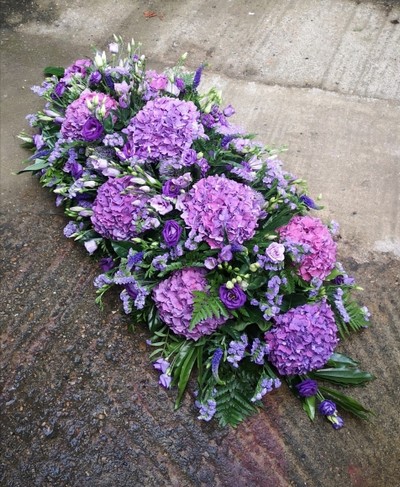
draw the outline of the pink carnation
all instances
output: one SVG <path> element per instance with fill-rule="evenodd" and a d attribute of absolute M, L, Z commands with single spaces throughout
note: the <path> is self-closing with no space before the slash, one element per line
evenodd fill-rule
<path fill-rule="evenodd" d="M 64 120 L 61 127 L 61 132 L 64 138 L 76 140 L 83 140 L 82 129 L 87 120 L 91 117 L 96 116 L 99 109 L 104 105 L 105 107 L 105 112 L 104 119 L 108 116 L 111 110 L 115 110 L 118 106 L 117 102 L 108 95 L 98 92 L 93 92 L 89 90 L 83 91 L 78 99 L 74 101 L 67 107 Z M 87 102 L 96 104 L 91 111 L 88 107 Z"/>
<path fill-rule="evenodd" d="M 209 318 L 199 323 L 191 330 L 189 328 L 193 310 L 193 291 L 205 291 L 207 287 L 207 282 L 205 276 L 207 270 L 198 268 L 188 268 L 174 272 L 169 278 L 161 282 L 154 288 L 153 295 L 153 299 L 156 305 L 162 320 L 171 328 L 174 333 L 196 341 L 204 335 L 212 334 L 218 327 L 226 321 L 226 318 Z"/>
<path fill-rule="evenodd" d="M 260 218 L 264 216 L 262 209 L 264 201 L 261 195 L 248 186 L 221 176 L 210 176 L 199 180 L 180 201 L 180 206 L 183 210 L 181 217 L 191 229 L 189 238 L 198 241 L 205 241 L 213 248 L 222 248 L 227 242 L 241 244 L 254 236 Z"/>
<path fill-rule="evenodd" d="M 300 276 L 306 281 L 310 281 L 315 277 L 322 280 L 326 278 L 335 266 L 336 258 L 336 245 L 327 227 L 317 218 L 306 216 L 294 216 L 287 225 L 279 229 L 279 233 L 282 241 L 292 245 L 299 245 L 304 247 L 306 251 L 300 260 L 299 271 Z"/>

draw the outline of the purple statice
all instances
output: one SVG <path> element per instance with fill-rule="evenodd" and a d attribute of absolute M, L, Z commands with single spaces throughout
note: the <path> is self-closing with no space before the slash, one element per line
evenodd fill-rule
<path fill-rule="evenodd" d="M 36 114 L 28 114 L 25 118 L 28 122 L 31 127 L 35 126 L 37 124 L 38 118 Z"/>
<path fill-rule="evenodd" d="M 198 419 L 206 421 L 210 421 L 212 419 L 216 412 L 216 407 L 217 405 L 215 400 L 213 399 L 209 399 L 205 402 L 195 401 L 195 405 L 199 410 L 200 415 L 199 413 Z"/>
<path fill-rule="evenodd" d="M 311 379 L 305 379 L 295 386 L 300 396 L 305 398 L 313 396 L 317 393 L 318 389 L 318 384 L 315 380 Z"/>
<path fill-rule="evenodd" d="M 350 317 L 345 307 L 343 299 L 343 291 L 341 288 L 337 288 L 335 291 L 333 296 L 335 305 L 342 319 L 345 323 L 349 323 L 350 321 Z"/>
<path fill-rule="evenodd" d="M 311 285 L 311 289 L 309 292 L 309 297 L 312 298 L 316 297 L 318 294 L 320 289 L 323 284 L 323 281 L 320 279 L 316 277 L 313 277 L 310 283 Z"/>
<path fill-rule="evenodd" d="M 221 176 L 210 176 L 200 180 L 179 200 L 183 210 L 181 217 L 190 228 L 189 238 L 198 242 L 205 241 L 213 248 L 222 248 L 226 237 L 228 241 L 224 244 L 234 242 L 240 244 L 253 237 L 258 225 L 258 220 L 264 216 L 262 209 L 264 201 L 261 195 L 246 185 L 237 182 Z"/>
<path fill-rule="evenodd" d="M 194 140 L 205 137 L 203 128 L 199 121 L 199 113 L 194 103 L 168 97 L 163 97 L 150 101 L 132 118 L 128 127 L 122 131 L 127 134 L 134 154 L 140 158 L 153 161 L 171 158 L 179 159 L 186 149 L 190 149 Z"/>
<path fill-rule="evenodd" d="M 171 276 L 157 284 L 153 291 L 153 299 L 159 312 L 161 320 L 165 322 L 171 329 L 175 333 L 196 341 L 203 336 L 211 334 L 222 324 L 227 320 L 223 317 L 219 318 L 212 317 L 202 321 L 196 325 L 191 329 L 191 322 L 193 310 L 193 291 L 201 291 L 205 292 L 207 288 L 206 270 L 198 268 L 186 268 L 173 272 Z"/>
<path fill-rule="evenodd" d="M 61 126 L 61 133 L 64 138 L 73 141 L 85 139 L 82 135 L 82 130 L 85 124 L 90 117 L 100 117 L 105 118 L 110 114 L 111 110 L 116 110 L 118 106 L 116 101 L 109 96 L 100 92 L 93 92 L 87 89 L 82 92 L 79 98 L 72 102 L 67 108 L 65 114 L 65 118 Z M 100 113 L 102 109 L 104 112 Z"/>
<path fill-rule="evenodd" d="M 360 310 L 362 313 L 364 318 L 366 322 L 370 321 L 371 314 L 369 310 L 366 306 L 364 306 L 360 308 Z"/>
<path fill-rule="evenodd" d="M 247 297 L 243 290 L 238 284 L 234 284 L 233 288 L 229 288 L 225 285 L 220 286 L 219 291 L 219 297 L 221 301 L 227 309 L 231 310 L 240 308 L 246 303 Z"/>
<path fill-rule="evenodd" d="M 111 178 L 98 189 L 97 196 L 93 205 L 93 214 L 91 218 L 95 231 L 104 237 L 113 240 L 127 240 L 138 235 L 140 232 L 139 224 L 143 222 L 143 218 L 146 213 L 144 209 L 148 200 L 148 196 L 141 192 L 131 184 L 132 176 L 125 176 L 121 178 Z"/>
<path fill-rule="evenodd" d="M 48 158 L 48 162 L 49 162 L 51 166 L 54 162 L 56 162 L 63 157 L 65 152 L 65 147 L 64 149 L 63 144 L 65 144 L 65 139 L 61 138 L 56 141 L 56 142 L 51 153 Z"/>
<path fill-rule="evenodd" d="M 70 238 L 76 235 L 83 227 L 83 223 L 77 223 L 73 221 L 70 221 L 64 228 L 63 233 L 65 237 Z"/>
<path fill-rule="evenodd" d="M 298 270 L 301 277 L 306 281 L 311 281 L 314 276 L 322 280 L 327 277 L 335 266 L 336 258 L 336 245 L 328 229 L 319 219 L 308 216 L 294 216 L 287 225 L 283 226 L 279 230 L 280 237 L 283 242 L 288 241 L 289 244 L 295 242 L 301 246 L 305 245 L 309 248 L 309 252 L 302 257 Z"/>
<path fill-rule="evenodd" d="M 258 365 L 263 365 L 264 363 L 264 357 L 268 354 L 269 348 L 267 344 L 260 341 L 260 339 L 256 338 L 255 338 L 252 344 L 250 354 L 250 361 L 253 362 Z"/>
<path fill-rule="evenodd" d="M 151 264 L 153 268 L 161 272 L 165 270 L 167 266 L 167 263 L 169 258 L 169 254 L 167 253 L 164 254 L 159 256 L 157 256 L 152 260 Z"/>
<path fill-rule="evenodd" d="M 184 252 L 182 244 L 179 243 L 174 247 L 169 248 L 170 258 L 173 260 L 177 260 L 181 257 L 182 257 Z"/>
<path fill-rule="evenodd" d="M 109 285 L 113 283 L 113 279 L 111 279 L 108 275 L 104 273 L 99 275 L 94 279 L 93 283 L 96 288 L 101 288 L 104 286 Z"/>
<path fill-rule="evenodd" d="M 336 265 L 337 270 L 341 273 L 333 279 L 333 283 L 337 285 L 350 285 L 348 286 L 354 285 L 355 281 L 352 277 L 348 276 L 341 263 L 337 262 Z"/>
<path fill-rule="evenodd" d="M 235 368 L 239 368 L 239 363 L 244 357 L 246 352 L 246 348 L 248 345 L 248 340 L 247 335 L 243 334 L 240 338 L 240 340 L 232 341 L 229 344 L 227 352 L 227 361 Z"/>
<path fill-rule="evenodd" d="M 230 173 L 231 173 L 237 176 L 241 179 L 245 181 L 250 183 L 254 181 L 256 177 L 256 173 L 251 167 L 247 161 L 243 161 L 241 164 L 230 169 Z"/>
<path fill-rule="evenodd" d="M 275 326 L 264 335 L 270 349 L 269 360 L 278 370 L 281 375 L 301 375 L 322 367 L 330 357 L 338 343 L 337 328 L 332 310 L 325 300 L 311 304 L 307 304 L 294 308 L 283 314 L 275 317 Z"/>
<path fill-rule="evenodd" d="M 105 146 L 116 147 L 120 146 L 121 148 L 124 144 L 124 140 L 123 138 L 120 134 L 116 133 L 112 133 L 114 134 L 106 134 L 102 141 Z"/>
<path fill-rule="evenodd" d="M 259 381 L 256 388 L 254 396 L 250 399 L 252 403 L 253 402 L 260 401 L 262 398 L 264 396 L 275 388 L 277 388 L 281 385 L 279 380 L 273 379 L 269 377 L 268 377 L 263 376 Z"/>
<path fill-rule="evenodd" d="M 91 60 L 87 59 L 80 59 L 75 61 L 72 65 L 68 66 L 65 71 L 63 76 L 60 81 L 66 84 L 70 83 L 73 77 L 78 77 L 82 78 L 86 76 L 87 72 L 87 68 L 89 68 L 92 64 Z"/>
<path fill-rule="evenodd" d="M 31 91 L 41 97 L 43 96 L 50 90 L 54 87 L 54 84 L 53 83 L 48 81 L 44 81 L 41 86 L 37 86 L 37 85 L 31 87 Z"/>
<path fill-rule="evenodd" d="M 132 311 L 132 305 L 138 310 L 143 309 L 145 302 L 146 298 L 150 293 L 148 289 L 142 286 L 131 275 L 130 282 L 125 282 L 124 289 L 120 295 L 120 299 L 122 300 L 125 313 L 128 314 Z M 119 284 L 123 284 L 124 279 L 121 278 L 117 276 L 118 272 L 114 275 L 114 283 Z M 127 281 L 128 279 L 124 280 Z"/>
<path fill-rule="evenodd" d="M 280 308 L 283 299 L 283 295 L 279 293 L 281 283 L 282 285 L 282 281 L 279 276 L 275 275 L 268 281 L 267 286 L 267 291 L 265 294 L 266 302 L 260 302 L 259 305 L 260 310 L 263 312 L 263 318 L 267 321 L 271 320 L 272 318 L 280 313 Z"/>
<path fill-rule="evenodd" d="M 142 251 L 138 252 L 131 249 L 129 249 L 127 258 L 126 269 L 129 271 L 136 268 L 142 261 L 144 257 L 144 252 Z"/>

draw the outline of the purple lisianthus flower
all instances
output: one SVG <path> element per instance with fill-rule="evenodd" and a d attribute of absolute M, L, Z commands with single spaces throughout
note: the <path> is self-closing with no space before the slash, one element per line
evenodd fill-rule
<path fill-rule="evenodd" d="M 224 116 L 226 117 L 230 117 L 236 113 L 234 107 L 233 109 L 232 105 L 228 105 L 223 111 Z"/>
<path fill-rule="evenodd" d="M 162 189 L 162 193 L 164 196 L 171 197 L 175 197 L 179 195 L 180 193 L 180 187 L 175 184 L 172 180 L 167 180 L 163 185 Z"/>
<path fill-rule="evenodd" d="M 152 198 L 149 201 L 150 206 L 156 210 L 156 212 L 160 214 L 160 215 L 164 215 L 168 213 L 173 210 L 173 207 L 169 200 L 164 198 L 162 195 L 157 195 Z"/>
<path fill-rule="evenodd" d="M 215 268 L 218 264 L 218 260 L 216 258 L 212 257 L 209 257 L 205 259 L 204 264 L 205 267 L 210 270 Z"/>
<path fill-rule="evenodd" d="M 82 136 L 85 140 L 90 142 L 99 139 L 103 135 L 104 129 L 103 125 L 101 123 L 97 118 L 93 117 L 89 117 L 87 121 L 84 124 L 82 128 Z"/>
<path fill-rule="evenodd" d="M 324 400 L 318 405 L 318 410 L 322 415 L 327 416 L 331 416 L 335 414 L 336 410 L 337 410 L 336 405 L 332 400 Z"/>
<path fill-rule="evenodd" d="M 225 262 L 229 262 L 233 257 L 232 248 L 231 250 L 231 245 L 227 245 L 222 248 L 219 254 L 219 258 L 223 261 Z"/>
<path fill-rule="evenodd" d="M 103 272 L 107 272 L 115 267 L 114 261 L 113 261 L 112 257 L 105 257 L 101 259 L 100 259 L 99 263 L 101 268 Z"/>
<path fill-rule="evenodd" d="M 162 236 L 165 242 L 168 247 L 174 247 L 179 241 L 182 232 L 182 228 L 176 221 L 172 220 L 167 220 L 163 228 L 162 232 Z"/>
<path fill-rule="evenodd" d="M 315 203 L 313 199 L 308 196 L 304 194 L 300 196 L 300 201 L 304 203 L 308 208 L 317 210 L 321 209 L 321 207 Z"/>
<path fill-rule="evenodd" d="M 298 392 L 301 397 L 309 397 L 313 396 L 317 393 L 318 387 L 318 385 L 316 381 L 312 379 L 306 379 L 296 385 Z"/>
<path fill-rule="evenodd" d="M 157 370 L 159 370 L 164 374 L 165 374 L 170 365 L 170 363 L 164 359 L 163 358 L 159 358 L 153 363 L 153 367 Z"/>
<path fill-rule="evenodd" d="M 235 284 L 233 288 L 229 289 L 224 285 L 219 288 L 219 296 L 224 305 L 229 309 L 236 309 L 242 307 L 246 301 L 247 297 L 243 290 L 240 288 L 238 284 Z"/>
<path fill-rule="evenodd" d="M 284 245 L 276 242 L 274 242 L 269 245 L 270 246 L 266 249 L 265 254 L 269 259 L 271 261 L 275 263 L 282 262 L 284 259 L 284 255 L 285 249 Z"/>
<path fill-rule="evenodd" d="M 79 179 L 82 176 L 83 172 L 83 168 L 81 164 L 77 162 L 73 162 L 70 166 L 70 172 L 71 176 L 75 179 Z"/>
<path fill-rule="evenodd" d="M 333 429 L 337 430 L 342 428 L 344 425 L 344 421 L 340 416 L 334 415 L 334 416 L 329 418 L 332 423 L 332 425 Z"/>
<path fill-rule="evenodd" d="M 95 71 L 93 72 L 92 72 L 89 78 L 89 84 L 91 85 L 95 85 L 99 84 L 102 78 L 102 76 L 100 72 L 99 71 Z"/>
<path fill-rule="evenodd" d="M 96 240 L 93 239 L 85 242 L 84 241 L 84 245 L 86 249 L 89 253 L 89 254 L 93 254 L 97 249 L 98 245 L 96 241 Z"/>
<path fill-rule="evenodd" d="M 172 380 L 171 376 L 167 374 L 163 373 L 162 375 L 161 373 L 159 380 L 159 384 L 165 388 L 169 388 Z"/>
<path fill-rule="evenodd" d="M 61 82 L 58 82 L 54 89 L 53 95 L 54 95 L 59 98 L 64 94 L 66 88 L 66 84 L 64 82 L 60 81 Z M 54 98 L 53 96 L 51 97 Z"/>

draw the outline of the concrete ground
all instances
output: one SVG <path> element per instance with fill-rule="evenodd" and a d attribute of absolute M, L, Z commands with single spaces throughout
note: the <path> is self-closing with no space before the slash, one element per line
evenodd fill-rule
<path fill-rule="evenodd" d="M 6 486 L 228 486 L 395 487 L 399 485 L 399 380 L 400 178 L 400 6 L 398 1 L 308 0 L 221 1 L 49 0 L 1 0 L 1 251 L 1 369 L 0 484 Z M 187 50 L 189 67 L 194 69 L 205 60 L 209 65 L 204 78 L 205 85 L 217 84 L 237 111 L 236 121 L 267 143 L 289 146 L 284 157 L 287 169 L 308 181 L 311 195 L 323 194 L 323 217 L 341 222 L 340 259 L 365 290 L 358 299 L 372 310 L 373 326 L 341 345 L 341 350 L 354 356 L 379 379 L 351 393 L 377 413 L 371 424 L 345 416 L 346 428 L 335 433 L 322 419 L 310 424 L 297 402 L 284 387 L 266 400 L 266 410 L 235 429 L 223 429 L 197 421 L 191 397 L 176 414 L 173 410 L 173 392 L 161 390 L 147 358 L 146 331 L 138 326 L 134 334 L 127 333 L 128 319 L 122 314 L 116 293 L 108 297 L 104 311 L 95 306 L 92 281 L 99 269 L 83 250 L 61 235 L 66 219 L 34 177 L 13 175 L 27 156 L 15 136 L 27 126 L 24 117 L 42 106 L 28 87 L 40 83 L 44 65 L 66 65 L 90 52 L 91 44 L 105 49 L 113 33 L 141 40 L 150 65 L 161 68 L 171 65 Z"/>

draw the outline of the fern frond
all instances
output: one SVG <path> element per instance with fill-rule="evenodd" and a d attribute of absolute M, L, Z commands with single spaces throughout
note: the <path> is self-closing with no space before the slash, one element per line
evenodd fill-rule
<path fill-rule="evenodd" d="M 207 292 L 201 291 L 193 291 L 194 296 L 192 317 L 189 330 L 191 330 L 200 322 L 213 317 L 218 318 L 225 317 L 228 319 L 229 315 L 226 309 L 220 300 L 218 296 L 208 294 Z"/>

